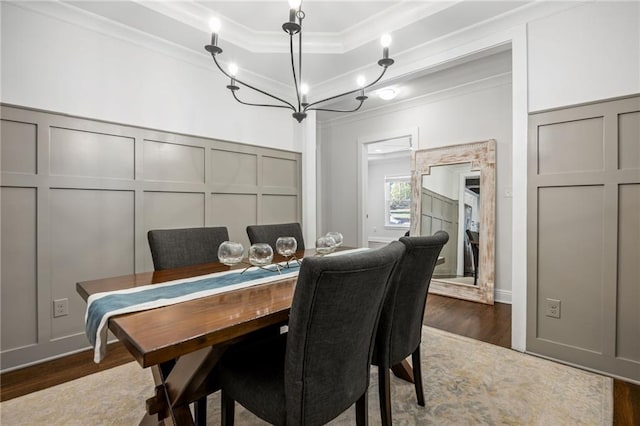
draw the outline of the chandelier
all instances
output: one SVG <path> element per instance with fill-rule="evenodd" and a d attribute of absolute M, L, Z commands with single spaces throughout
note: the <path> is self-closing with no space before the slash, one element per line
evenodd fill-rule
<path fill-rule="evenodd" d="M 236 64 L 230 63 L 226 71 L 218 61 L 218 57 L 223 51 L 218 45 L 218 36 L 221 25 L 217 18 L 212 18 L 210 22 L 211 32 L 211 44 L 204 47 L 210 53 L 218 69 L 230 79 L 230 84 L 226 86 L 231 92 L 236 101 L 244 105 L 291 109 L 293 112 L 292 116 L 300 123 L 307 117 L 307 111 L 325 111 L 347 113 L 359 110 L 367 98 L 364 91 L 378 82 L 384 75 L 388 67 L 394 63 L 393 59 L 389 58 L 389 46 L 391 42 L 391 38 L 387 33 L 381 37 L 381 43 L 383 47 L 383 57 L 377 62 L 382 69 L 380 75 L 367 85 L 364 76 L 357 77 L 357 84 L 358 88 L 323 99 L 312 102 L 307 101 L 307 96 L 309 89 L 308 85 L 303 82 L 302 75 L 302 26 L 305 15 L 301 6 L 301 0 L 289 0 L 290 9 L 289 14 L 289 20 L 282 25 L 282 29 L 289 35 L 289 41 L 292 73 L 296 95 L 296 99 L 293 103 L 260 89 L 236 77 L 238 69 Z M 241 86 L 251 89 L 275 100 L 278 103 L 254 103 L 241 100 L 238 95 Z M 353 109 L 341 110 L 321 107 L 327 102 L 352 94 L 357 94 L 355 100 L 359 103 Z M 297 33 L 298 37 L 297 68 L 294 53 L 294 37 Z"/>

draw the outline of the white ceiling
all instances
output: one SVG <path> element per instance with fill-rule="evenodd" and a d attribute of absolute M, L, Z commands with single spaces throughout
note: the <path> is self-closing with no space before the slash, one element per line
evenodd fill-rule
<path fill-rule="evenodd" d="M 311 87 L 309 97 L 313 101 L 313 86 L 329 87 L 342 78 L 354 78 L 355 73 L 362 73 L 368 81 L 372 81 L 382 69 L 376 64 L 383 54 L 378 38 L 385 32 L 392 34 L 391 57 L 467 28 L 482 24 L 527 5 L 531 1 L 492 1 L 472 0 L 450 1 L 425 1 L 407 0 L 381 1 L 303 0 L 302 9 L 306 15 L 303 24 L 303 80 Z M 64 3 L 167 41 L 179 47 L 208 56 L 203 47 L 210 42 L 209 18 L 216 15 L 222 22 L 218 45 L 225 51 L 217 57 L 222 63 L 235 62 L 241 68 L 237 77 L 250 83 L 258 75 L 262 81 L 271 81 L 283 91 L 293 90 L 289 52 L 289 38 L 280 26 L 288 19 L 289 6 L 286 0 L 272 1 L 196 1 L 192 0 L 166 1 L 125 0 L 111 1 L 72 1 Z M 398 78 L 391 82 L 383 79 L 376 87 L 391 84 L 409 84 L 406 80 L 411 79 L 416 86 L 409 89 L 403 88 L 404 93 L 421 94 L 432 86 L 428 81 L 436 77 L 443 79 L 434 69 L 420 74 Z M 499 53 L 502 49 L 484 52 L 479 57 Z M 499 68 L 504 65 L 504 57 L 498 57 Z M 478 57 L 467 57 L 462 62 L 476 60 Z M 461 65 L 457 62 L 440 68 Z M 365 103 L 369 109 L 373 106 L 370 100 Z M 212 61 L 212 72 L 217 72 Z"/>

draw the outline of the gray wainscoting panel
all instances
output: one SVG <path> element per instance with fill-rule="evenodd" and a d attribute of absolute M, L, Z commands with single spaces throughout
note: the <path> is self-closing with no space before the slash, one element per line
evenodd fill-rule
<path fill-rule="evenodd" d="M 422 223 L 421 235 L 431 235 L 431 229 L 433 228 L 432 221 L 432 217 L 427 215 L 423 215 L 422 218 L 421 225 Z"/>
<path fill-rule="evenodd" d="M 548 174 L 573 171 L 580 171 L 603 170 L 604 164 L 603 129 L 604 125 L 602 117 L 584 119 L 543 125 L 538 128 L 538 168 L 539 174 Z M 574 155 L 579 151 L 580 155 Z"/>
<path fill-rule="evenodd" d="M 28 123 L 6 120 L 3 119 L 0 126 L 1 130 L 0 136 L 1 144 L 1 166 L 3 172 L 35 174 L 37 165 L 36 158 L 37 136 L 37 126 L 32 123 Z"/>
<path fill-rule="evenodd" d="M 245 250 L 248 250 L 250 243 L 246 231 L 246 227 L 257 223 L 257 194 L 235 194 L 213 193 L 211 196 L 211 221 L 213 226 L 220 225 L 227 226 L 230 240 L 242 243 Z"/>
<path fill-rule="evenodd" d="M 301 222 L 301 154 L 292 152 L 98 121 L 24 108 L 2 105 L 0 125 L 2 166 L 1 212 L 2 257 L 0 369 L 6 370 L 88 348 L 84 327 L 85 303 L 76 292 L 76 282 L 153 270 L 147 236 L 148 229 L 214 226 L 227 226 L 232 239 L 248 244 L 246 225 L 266 223 Z M 68 315 L 53 317 L 53 300 L 68 299 Z"/>
<path fill-rule="evenodd" d="M 427 211 L 431 212 L 433 208 L 432 205 L 432 197 L 427 195 L 423 195 L 421 199 L 422 203 L 422 211 Z M 431 233 L 427 233 L 429 234 L 420 234 L 423 235 L 431 235 Z"/>
<path fill-rule="evenodd" d="M 36 188 L 19 188 L 3 187 L 0 191 L 1 203 L 0 207 L 1 229 L 2 240 L 1 249 L 1 310 L 2 314 L 0 347 L 2 351 L 37 344 L 38 336 L 38 329 L 36 265 L 37 254 L 36 217 Z"/>
<path fill-rule="evenodd" d="M 86 304 L 75 292 L 76 282 L 112 276 L 134 273 L 134 191 L 92 190 L 64 189 L 52 188 L 50 192 L 51 272 L 51 300 L 69 298 L 69 315 L 52 319 L 52 339 L 58 339 L 74 334 L 83 334 L 85 330 L 83 322 Z"/>
<path fill-rule="evenodd" d="M 628 360 L 632 360 L 640 363 L 640 218 L 640 184 L 629 184 L 619 186 L 619 218 L 618 265 L 617 312 L 617 356 Z"/>
<path fill-rule="evenodd" d="M 298 197 L 294 195 L 263 195 L 262 200 L 262 224 L 287 223 L 299 221 L 297 213 L 298 211 Z"/>
<path fill-rule="evenodd" d="M 145 270 L 153 270 L 153 264 L 146 234 L 150 229 L 159 229 L 201 227 L 205 227 L 205 194 L 201 193 L 157 192 L 144 192 L 143 199 L 144 223 L 144 228 L 145 238 L 144 242 L 145 254 L 144 258 Z"/>
<path fill-rule="evenodd" d="M 619 156 L 619 169 L 640 169 L 640 112 L 632 112 L 619 115 Z"/>
<path fill-rule="evenodd" d="M 144 222 L 146 230 L 154 229 L 175 228 L 200 227 L 205 226 L 205 194 L 199 193 L 157 192 L 144 192 L 144 201 L 143 205 L 144 213 Z"/>
<path fill-rule="evenodd" d="M 443 230 L 449 234 L 449 241 L 442 249 L 441 256 L 445 258 L 445 262 L 437 266 L 434 271 L 434 275 L 445 276 L 455 276 L 457 273 L 457 245 L 458 219 L 458 200 L 454 200 L 424 188 L 422 190 L 422 235 L 431 235 L 438 231 Z"/>
<path fill-rule="evenodd" d="M 297 184 L 299 177 L 297 160 L 293 159 L 289 159 L 277 158 L 265 156 L 263 159 L 263 185 L 267 187 L 272 187 L 297 188 Z"/>
<path fill-rule="evenodd" d="M 79 176 L 105 178 L 134 179 L 134 138 L 115 135 L 102 134 L 88 131 L 51 127 L 50 132 L 50 166 L 52 175 Z"/>
<path fill-rule="evenodd" d="M 257 166 L 258 162 L 258 156 L 254 153 L 249 153 L 235 152 L 220 150 L 211 150 L 212 159 L 211 164 L 212 182 L 217 184 L 228 185 L 243 185 L 256 186 L 258 183 Z"/>
<path fill-rule="evenodd" d="M 144 140 L 143 147 L 143 172 L 145 180 L 178 182 L 205 183 L 205 151 L 204 147 L 196 146 L 192 146 L 149 140 Z"/>
<path fill-rule="evenodd" d="M 640 242 L 640 95 L 532 114 L 529 118 L 527 269 L 527 351 L 634 381 L 640 380 Z M 557 316 L 548 307 L 548 299 L 561 301 Z"/>
<path fill-rule="evenodd" d="M 542 303 L 538 303 L 538 338 L 582 348 L 597 352 L 602 352 L 603 261 L 602 257 L 604 208 L 604 192 L 602 186 L 543 187 L 539 189 L 538 210 L 538 290 Z M 544 302 L 546 298 L 561 300 L 561 320 L 545 316 L 546 305 Z"/>

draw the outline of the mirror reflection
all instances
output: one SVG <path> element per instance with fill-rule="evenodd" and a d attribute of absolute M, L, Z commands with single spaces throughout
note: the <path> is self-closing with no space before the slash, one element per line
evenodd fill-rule
<path fill-rule="evenodd" d="M 444 258 L 444 262 L 435 267 L 433 278 L 443 281 L 456 284 L 477 285 L 479 252 L 480 196 L 480 171 L 471 171 L 471 163 L 439 165 L 430 167 L 430 174 L 422 174 L 421 215 L 421 235 L 431 235 L 440 230 L 446 231 L 450 237 L 449 241 L 443 249 L 440 256 Z"/>

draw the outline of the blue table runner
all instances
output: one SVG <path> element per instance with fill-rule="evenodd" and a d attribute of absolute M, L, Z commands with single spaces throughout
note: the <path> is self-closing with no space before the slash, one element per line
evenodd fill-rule
<path fill-rule="evenodd" d="M 299 265 L 295 262 L 290 262 L 290 268 L 281 268 L 282 273 L 278 274 L 275 270 L 275 266 L 270 266 L 273 270 L 268 270 L 252 267 L 244 272 L 240 269 L 189 278 L 110 292 L 97 293 L 89 297 L 85 319 L 87 336 L 94 349 L 94 362 L 99 363 L 106 354 L 107 327 L 108 319 L 112 316 L 166 306 L 241 288 L 276 281 L 297 275 L 299 271 Z"/>

